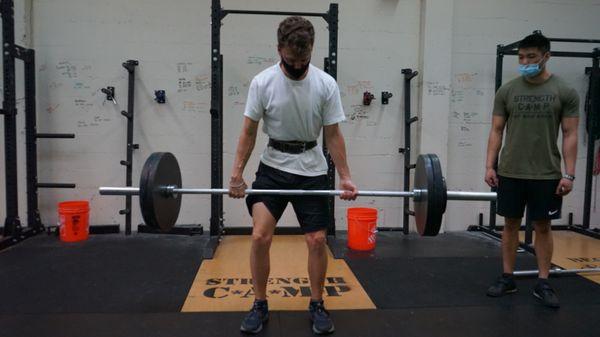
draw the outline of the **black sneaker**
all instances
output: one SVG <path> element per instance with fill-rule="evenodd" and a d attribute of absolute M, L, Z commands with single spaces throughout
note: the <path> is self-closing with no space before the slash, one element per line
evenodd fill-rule
<path fill-rule="evenodd" d="M 240 329 L 243 333 L 255 334 L 261 331 L 263 327 L 263 323 L 267 322 L 269 317 L 268 310 L 268 305 L 267 301 L 261 301 L 255 300 L 252 308 L 248 314 L 247 314 L 242 322 Z"/>
<path fill-rule="evenodd" d="M 311 301 L 309 305 L 309 310 L 311 318 L 313 324 L 312 329 L 315 334 L 328 334 L 334 332 L 335 328 L 332 319 L 331 319 L 328 311 L 324 307 L 323 300 L 319 301 Z"/>
<path fill-rule="evenodd" d="M 487 291 L 487 295 L 491 297 L 499 297 L 508 294 L 517 292 L 516 284 L 513 278 L 503 275 L 498 277 L 495 283 L 489 287 Z"/>
<path fill-rule="evenodd" d="M 554 291 L 550 285 L 547 281 L 539 281 L 534 289 L 533 294 L 542 304 L 548 307 L 555 308 L 561 307 L 560 306 L 559 300 Z"/>

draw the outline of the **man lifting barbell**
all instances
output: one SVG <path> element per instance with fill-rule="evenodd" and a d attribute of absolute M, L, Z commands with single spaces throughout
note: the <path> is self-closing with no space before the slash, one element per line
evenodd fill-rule
<path fill-rule="evenodd" d="M 244 114 L 245 118 L 237 149 L 229 184 L 230 196 L 234 198 L 244 197 L 247 186 L 243 178 L 243 171 L 254 147 L 259 121 L 263 119 L 263 130 L 269 137 L 269 143 L 262 154 L 253 189 L 324 189 L 328 187 L 327 162 L 322 150 L 316 142 L 322 130 L 327 147 L 339 174 L 340 188 L 345 191 L 339 196 L 345 200 L 354 200 L 357 195 L 357 188 L 352 181 L 346 158 L 345 143 L 338 124 L 345 119 L 338 86 L 334 78 L 310 64 L 314 38 L 314 29 L 310 21 L 298 16 L 287 18 L 281 22 L 277 31 L 278 44 L 277 49 L 282 61 L 256 75 L 250 85 Z M 252 243 L 250 255 L 250 262 L 255 300 L 252 308 L 241 324 L 241 332 L 258 333 L 268 318 L 268 310 L 266 288 L 270 270 L 269 251 L 276 224 L 282 215 L 288 203 L 291 202 L 305 237 L 308 248 L 308 271 L 311 288 L 309 308 L 313 331 L 318 334 L 334 332 L 334 326 L 328 312 L 324 307 L 322 294 L 327 267 L 326 235 L 329 224 L 327 196 L 303 196 L 249 195 L 245 200 L 253 220 Z"/>

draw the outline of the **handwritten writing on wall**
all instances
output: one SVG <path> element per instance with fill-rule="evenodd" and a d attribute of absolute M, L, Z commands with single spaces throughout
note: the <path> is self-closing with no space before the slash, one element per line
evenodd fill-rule
<path fill-rule="evenodd" d="M 178 87 L 177 92 L 181 93 L 182 92 L 188 92 L 191 87 L 192 87 L 192 81 L 186 78 L 179 78 L 178 81 Z"/>
<path fill-rule="evenodd" d="M 470 87 L 475 80 L 478 74 L 479 73 L 468 73 L 464 72 L 466 73 L 458 73 L 454 75 L 454 84 L 453 82 L 454 87 Z"/>
<path fill-rule="evenodd" d="M 362 95 L 364 91 L 368 91 L 373 89 L 373 85 L 371 81 L 367 80 L 360 80 L 353 83 L 351 83 L 345 86 L 345 95 Z"/>
<path fill-rule="evenodd" d="M 265 64 L 266 65 L 270 65 L 274 64 L 279 61 L 273 57 L 252 56 L 249 56 L 247 60 L 247 64 L 252 64 L 261 65 Z"/>
<path fill-rule="evenodd" d="M 183 106 L 182 108 L 183 112 L 196 114 L 201 113 L 206 113 L 209 111 L 209 107 L 208 103 L 185 100 L 184 102 L 183 100 Z"/>
<path fill-rule="evenodd" d="M 84 82 L 78 81 L 73 84 L 73 89 L 78 90 L 86 89 L 90 89 L 90 86 Z"/>
<path fill-rule="evenodd" d="M 207 90 L 211 88 L 211 84 L 210 77 L 209 75 L 200 75 L 202 76 L 197 76 L 195 79 L 195 87 L 197 91 L 202 91 Z"/>
<path fill-rule="evenodd" d="M 199 75 L 192 78 L 182 77 L 178 78 L 177 91 L 179 93 L 184 93 L 189 92 L 192 88 L 199 92 L 204 91 L 210 89 L 211 85 L 210 76 L 208 75 Z"/>
<path fill-rule="evenodd" d="M 228 92 L 228 96 L 236 96 L 240 95 L 240 91 L 238 86 L 229 86 L 227 92 Z"/>
<path fill-rule="evenodd" d="M 61 61 L 57 64 L 56 68 L 61 76 L 65 77 L 66 78 L 76 78 L 78 77 L 77 68 L 76 66 L 72 64 L 68 61 Z"/>
<path fill-rule="evenodd" d="M 87 112 L 91 110 L 94 106 L 94 103 L 90 102 L 87 100 L 83 98 L 76 98 L 75 97 L 74 102 L 75 107 L 83 111 Z"/>
<path fill-rule="evenodd" d="M 56 103 L 56 104 L 51 105 L 46 108 L 46 112 L 50 114 L 56 111 L 57 111 L 60 106 L 60 103 Z"/>
<path fill-rule="evenodd" d="M 193 65 L 192 64 L 191 62 L 179 62 L 176 64 L 177 72 L 178 73 L 187 73 L 189 68 Z"/>
<path fill-rule="evenodd" d="M 425 83 L 424 81 L 425 87 L 425 91 L 427 95 L 432 96 L 442 96 L 446 95 L 450 92 L 451 88 L 450 87 L 440 83 L 436 81 L 426 81 Z"/>
<path fill-rule="evenodd" d="M 77 123 L 77 127 L 80 128 L 94 127 L 98 127 L 102 124 L 104 124 L 111 121 L 111 118 L 104 116 L 93 116 L 92 119 L 88 120 L 78 120 Z"/>
<path fill-rule="evenodd" d="M 348 120 L 353 121 L 358 121 L 364 119 L 369 119 L 368 112 L 369 111 L 367 107 L 362 105 L 363 104 L 357 105 L 359 104 L 355 105 L 351 105 L 349 111 L 347 115 Z"/>

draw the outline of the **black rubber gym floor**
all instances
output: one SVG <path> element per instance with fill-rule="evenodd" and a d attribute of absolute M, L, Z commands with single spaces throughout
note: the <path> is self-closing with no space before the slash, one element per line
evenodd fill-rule
<path fill-rule="evenodd" d="M 245 313 L 179 313 L 200 264 L 206 236 L 172 236 L 137 234 L 128 237 L 121 235 L 93 235 L 85 243 L 63 244 L 54 236 L 38 235 L 0 253 L 0 337 L 37 336 L 129 336 L 239 336 L 239 324 Z M 346 260 L 378 308 L 374 310 L 344 310 L 332 312 L 336 327 L 335 336 L 462 336 L 600 336 L 600 285 L 578 276 L 560 277 L 551 280 L 561 300 L 561 309 L 553 310 L 540 306 L 530 293 L 536 279 L 518 280 L 519 293 L 495 300 L 484 295 L 487 287 L 501 271 L 500 249 L 498 243 L 477 233 L 454 233 L 425 238 L 393 232 L 378 233 L 377 249 L 369 253 L 346 252 Z M 312 336 L 307 312 L 272 312 L 270 321 L 259 336 Z M 519 269 L 535 268 L 535 257 L 523 252 L 516 261 Z"/>

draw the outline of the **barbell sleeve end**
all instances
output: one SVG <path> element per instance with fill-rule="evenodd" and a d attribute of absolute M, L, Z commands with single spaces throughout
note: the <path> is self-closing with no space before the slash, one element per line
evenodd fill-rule
<path fill-rule="evenodd" d="M 496 201 L 498 195 L 494 192 L 479 192 L 457 191 L 448 191 L 446 192 L 448 200 L 479 201 Z"/>
<path fill-rule="evenodd" d="M 139 195 L 139 188 L 135 187 L 100 187 L 99 190 L 99 194 L 102 195 Z"/>

